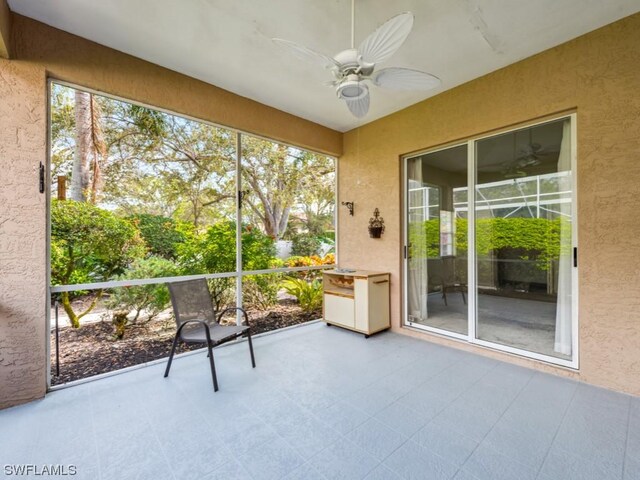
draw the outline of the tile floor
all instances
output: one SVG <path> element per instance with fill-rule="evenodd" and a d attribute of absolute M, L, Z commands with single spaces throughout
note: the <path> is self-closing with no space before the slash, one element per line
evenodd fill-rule
<path fill-rule="evenodd" d="M 255 339 L 258 367 L 252 371 L 246 342 L 215 350 L 221 390 L 214 395 L 204 352 L 176 359 L 169 379 L 163 379 L 163 363 L 48 394 L 46 399 L 0 412 L 0 475 L 9 478 L 5 465 L 28 464 L 63 464 L 76 466 L 78 479 L 302 479 L 374 479 L 539 480 L 640 479 L 640 399 L 612 392 L 388 332 L 367 339 L 347 331 L 317 323 Z"/>

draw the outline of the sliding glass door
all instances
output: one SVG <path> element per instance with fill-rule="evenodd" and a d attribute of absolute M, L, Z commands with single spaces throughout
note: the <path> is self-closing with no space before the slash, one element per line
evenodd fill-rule
<path fill-rule="evenodd" d="M 577 367 L 576 273 L 574 169 L 575 147 L 573 141 L 574 115 L 496 135 L 470 140 L 460 145 L 423 153 L 405 159 L 406 219 L 406 270 L 405 279 L 406 325 L 466 339 L 471 342 L 568 366 Z M 469 186 L 474 195 L 468 196 Z"/>
<path fill-rule="evenodd" d="M 408 318 L 410 322 L 459 335 L 468 335 L 467 289 L 467 250 L 465 245 L 466 213 L 455 207 L 467 201 L 467 144 L 449 148 L 428 153 L 408 160 L 407 166 L 408 182 L 407 208 L 408 230 Z"/>
<path fill-rule="evenodd" d="M 564 359 L 571 359 L 572 224 L 571 151 L 570 120 L 566 119 L 527 128 L 480 140 L 476 144 L 475 233 L 477 283 L 477 339 Z"/>

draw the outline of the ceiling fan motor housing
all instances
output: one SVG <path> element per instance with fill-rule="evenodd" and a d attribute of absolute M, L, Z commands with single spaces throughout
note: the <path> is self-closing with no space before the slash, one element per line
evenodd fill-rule
<path fill-rule="evenodd" d="M 345 100 L 357 100 L 367 95 L 368 93 L 368 87 L 364 82 L 360 81 L 360 77 L 356 74 L 350 74 L 337 86 L 336 91 L 338 98 Z"/>

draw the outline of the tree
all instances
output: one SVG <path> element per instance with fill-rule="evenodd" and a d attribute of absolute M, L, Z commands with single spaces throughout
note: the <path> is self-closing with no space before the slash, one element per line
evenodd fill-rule
<path fill-rule="evenodd" d="M 105 188 L 105 199 L 129 212 L 152 213 L 192 222 L 196 227 L 218 220 L 232 218 L 235 201 L 235 134 L 227 130 L 141 107 L 112 101 L 112 113 L 106 118 L 109 135 L 110 155 L 113 159 L 109 164 L 108 174 L 111 181 Z"/>
<path fill-rule="evenodd" d="M 331 158 L 317 155 L 313 160 L 313 164 L 309 166 L 312 171 L 303 178 L 302 184 L 296 197 L 297 203 L 292 213 L 292 217 L 289 223 L 292 228 L 292 235 L 300 231 L 305 231 L 310 235 L 317 237 L 328 237 L 333 235 L 334 228 L 335 200 L 335 165 Z"/>
<path fill-rule="evenodd" d="M 145 248 L 139 232 L 131 222 L 85 202 L 53 200 L 51 206 L 51 276 L 53 285 L 65 285 L 77 283 L 106 281 L 123 272 L 132 261 L 145 255 Z M 69 318 L 73 327 L 79 327 L 79 320 L 93 309 L 103 294 L 103 290 L 99 289 L 89 307 L 79 314 L 74 311 L 71 304 L 71 292 L 61 293 L 63 307 Z"/>
<path fill-rule="evenodd" d="M 304 205 L 313 205 L 322 209 L 326 209 L 326 202 L 311 197 L 323 189 L 317 189 L 318 185 L 322 185 L 327 175 L 333 175 L 333 164 L 330 158 L 310 152 L 250 136 L 243 136 L 242 151 L 243 158 L 242 181 L 250 187 L 249 194 L 245 196 L 245 205 L 249 208 L 246 214 L 252 222 L 261 225 L 267 235 L 277 240 L 283 236 L 287 228 L 290 216 L 294 208 Z M 326 190 L 320 195 L 326 197 Z"/>
<path fill-rule="evenodd" d="M 70 177 L 73 166 L 73 159 L 75 147 L 75 98 L 70 89 L 52 83 L 51 96 L 51 123 L 50 127 L 51 141 L 51 167 L 53 179 L 59 176 L 65 176 Z"/>
<path fill-rule="evenodd" d="M 52 150 L 55 174 L 72 174 L 72 198 L 79 200 L 89 199 L 125 214 L 147 213 L 189 222 L 201 229 L 214 222 L 232 220 L 235 216 L 236 192 L 235 178 L 236 136 L 235 132 L 104 97 L 96 96 L 55 85 L 52 98 Z M 250 136 L 243 136 L 243 186 L 250 191 L 245 197 L 245 219 L 275 239 L 282 239 L 290 222 L 293 231 L 305 231 L 318 236 L 331 229 L 334 205 L 334 166 L 331 158 Z M 108 179 L 100 189 L 100 178 Z"/>
<path fill-rule="evenodd" d="M 101 181 L 100 166 L 106 155 L 106 147 L 103 136 L 101 124 L 100 106 L 92 94 L 77 90 L 75 90 L 75 145 L 70 190 L 70 199 L 77 201 L 89 201 L 96 204 Z"/>

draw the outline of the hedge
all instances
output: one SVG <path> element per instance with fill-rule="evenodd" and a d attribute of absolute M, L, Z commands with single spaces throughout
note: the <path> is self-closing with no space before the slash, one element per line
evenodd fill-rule
<path fill-rule="evenodd" d="M 521 218 L 486 218 L 476 220 L 476 255 L 481 256 L 511 252 L 524 260 L 534 260 L 542 270 L 547 270 L 550 261 L 559 259 L 561 244 L 561 231 L 564 223 L 570 221 L 565 219 Z M 412 225 L 409 234 L 412 247 L 412 256 L 419 258 L 424 258 L 425 248 L 427 258 L 438 258 L 440 254 L 440 244 L 439 219 L 432 219 L 419 224 Z M 468 250 L 468 219 L 458 218 L 456 222 L 456 255 L 465 256 Z M 570 227 L 566 224 L 564 228 Z"/>

